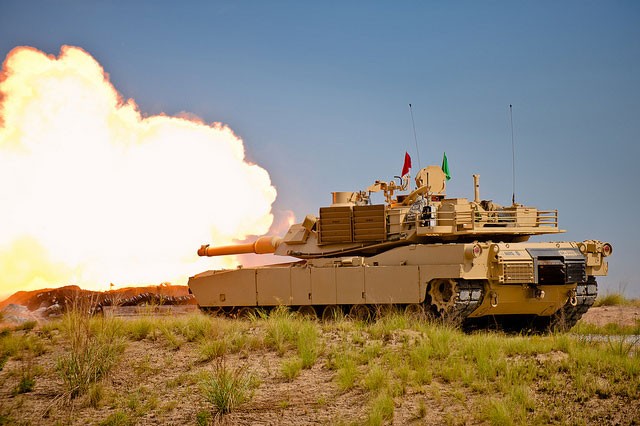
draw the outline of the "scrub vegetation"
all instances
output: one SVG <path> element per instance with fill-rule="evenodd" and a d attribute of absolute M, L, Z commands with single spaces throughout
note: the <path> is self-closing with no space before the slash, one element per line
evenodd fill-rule
<path fill-rule="evenodd" d="M 640 421 L 640 363 L 638 327 L 594 326 L 580 322 L 572 332 L 533 336 L 481 332 L 466 334 L 453 326 L 391 311 L 375 322 L 357 321 L 338 316 L 331 321 L 320 322 L 297 315 L 282 307 L 241 320 L 230 320 L 197 313 L 182 316 L 117 318 L 87 315 L 79 306 L 56 321 L 0 330 L 0 424 L 212 424 L 223 418 L 226 424 L 274 423 L 285 424 L 325 423 L 330 424 L 498 424 L 627 424 Z"/>
<path fill-rule="evenodd" d="M 626 297 L 623 293 L 617 292 L 609 292 L 600 296 L 599 295 L 594 304 L 594 307 L 605 306 L 621 306 L 629 305 L 640 306 L 640 299 L 630 299 Z"/>

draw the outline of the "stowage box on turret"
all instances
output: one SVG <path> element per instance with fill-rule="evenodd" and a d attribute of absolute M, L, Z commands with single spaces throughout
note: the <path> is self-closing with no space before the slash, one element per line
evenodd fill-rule
<path fill-rule="evenodd" d="M 419 171 L 415 179 L 416 189 L 408 192 L 409 175 L 392 182 L 377 181 L 363 192 L 334 192 L 332 205 L 319 209 L 319 216 L 309 215 L 300 223 L 292 225 L 284 237 L 261 236 L 253 243 L 219 247 L 202 246 L 198 251 L 199 256 L 216 256 L 249 253 L 267 253 L 298 258 L 296 262 L 230 270 L 207 271 L 190 278 L 188 285 L 201 308 L 232 316 L 241 316 L 255 309 L 286 305 L 305 314 L 331 317 L 341 312 L 356 318 L 370 318 L 374 313 L 393 305 L 411 312 L 458 318 L 467 327 L 494 325 L 515 330 L 542 330 L 551 326 L 572 327 L 594 302 L 597 294 L 596 277 L 606 275 L 608 266 L 605 258 L 613 252 L 611 244 L 593 240 L 578 242 L 528 242 L 531 236 L 542 234 L 559 234 L 557 210 L 543 210 L 518 204 L 505 207 L 479 198 L 479 175 L 474 175 L 475 200 L 445 197 L 446 177 L 439 166 L 429 166 Z M 372 192 L 383 192 L 386 203 L 372 205 L 370 197 Z"/>

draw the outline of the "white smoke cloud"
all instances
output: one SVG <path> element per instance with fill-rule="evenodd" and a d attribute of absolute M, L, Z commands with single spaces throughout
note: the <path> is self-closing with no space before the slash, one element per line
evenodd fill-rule
<path fill-rule="evenodd" d="M 270 208 L 277 194 L 265 169 L 246 161 L 242 141 L 226 126 L 216 123 L 210 125 L 183 117 L 155 116 L 143 117 L 133 100 L 123 101 L 98 62 L 81 48 L 64 46 L 58 59 L 32 48 L 19 47 L 13 50 L 4 62 L 0 82 L 0 267 L 0 294 L 23 289 L 72 283 L 91 288 L 107 288 L 110 282 L 123 285 L 155 283 L 164 281 L 181 282 L 190 274 L 214 264 L 212 260 L 195 266 L 195 250 L 204 242 L 224 243 L 267 232 L 273 220 Z"/>

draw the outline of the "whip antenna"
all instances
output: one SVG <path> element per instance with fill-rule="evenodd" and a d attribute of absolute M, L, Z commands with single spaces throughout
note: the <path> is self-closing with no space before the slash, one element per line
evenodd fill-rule
<path fill-rule="evenodd" d="M 409 103 L 409 107 L 411 118 L 413 131 L 415 146 L 416 144 L 416 151 L 418 162 L 419 169 L 421 169 L 421 165 L 419 152 L 417 139 L 413 114 L 412 109 L 412 105 L 413 104 Z"/>
<path fill-rule="evenodd" d="M 515 151 L 514 134 L 512 114 L 512 106 L 510 103 L 509 108 L 510 126 L 511 132 L 512 154 L 512 181 L 513 185 L 512 200 L 512 205 L 515 205 L 515 192 L 516 188 L 515 165 Z"/>

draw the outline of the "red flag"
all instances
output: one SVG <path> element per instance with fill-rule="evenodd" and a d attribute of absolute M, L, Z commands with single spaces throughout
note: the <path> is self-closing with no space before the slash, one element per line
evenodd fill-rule
<path fill-rule="evenodd" d="M 411 162 L 411 158 L 407 151 L 406 153 L 405 151 L 405 156 L 404 163 L 401 176 L 402 176 L 406 175 L 409 171 L 412 165 Z"/>

